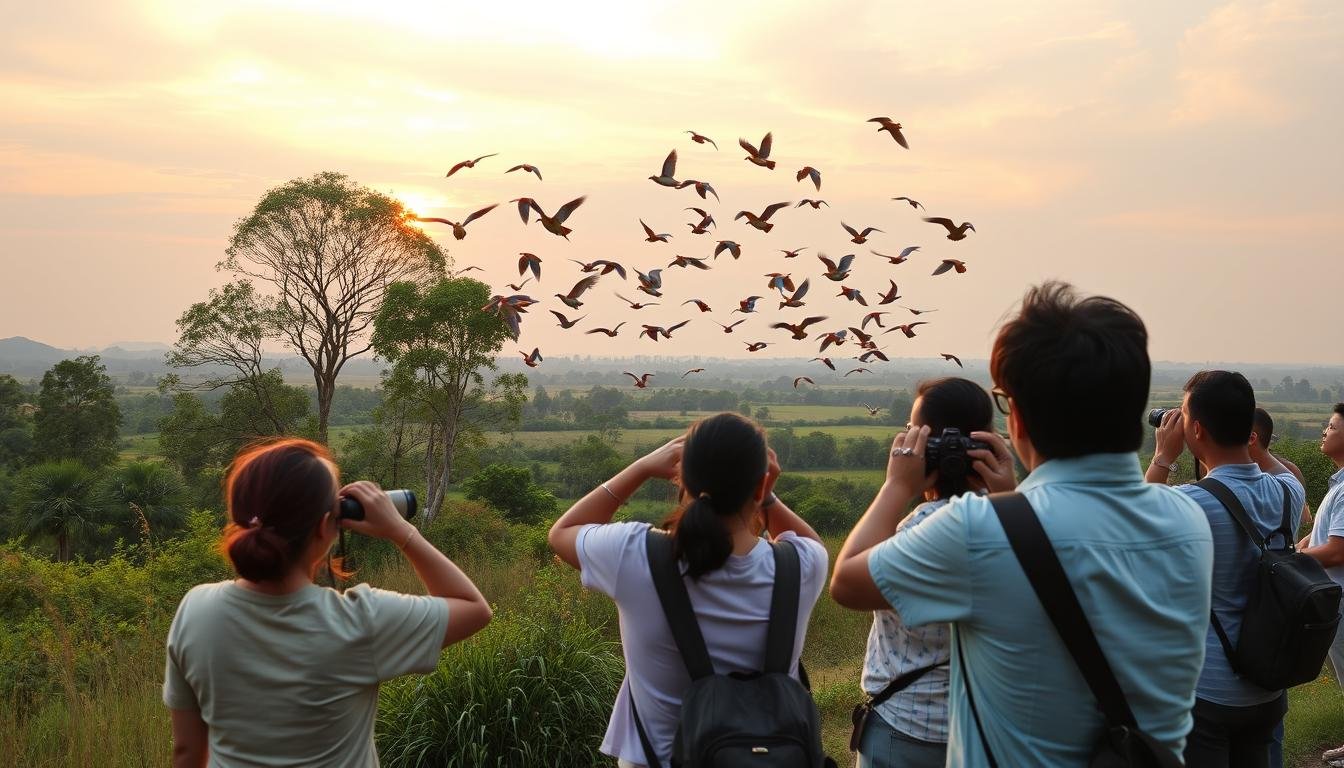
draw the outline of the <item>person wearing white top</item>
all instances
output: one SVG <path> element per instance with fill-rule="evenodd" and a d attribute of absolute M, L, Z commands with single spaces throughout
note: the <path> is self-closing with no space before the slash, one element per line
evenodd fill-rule
<path fill-rule="evenodd" d="M 682 503 L 666 523 L 683 569 L 687 592 L 716 674 L 757 671 L 762 668 L 774 575 L 774 556 L 762 532 L 797 548 L 801 572 L 796 637 L 789 672 L 795 677 L 811 610 L 823 589 L 829 557 L 817 533 L 772 493 L 780 469 L 773 451 L 768 449 L 760 426 L 735 414 L 725 413 L 696 422 L 685 435 L 640 458 L 574 504 L 551 528 L 548 541 L 561 560 L 581 570 L 582 585 L 610 596 L 617 604 L 626 670 L 600 750 L 626 766 L 649 765 L 636 725 L 635 708 L 660 765 L 669 765 L 683 694 L 691 681 L 660 604 L 649 569 L 645 538 L 650 526 L 643 523 L 611 523 L 615 511 L 651 477 L 671 480 L 680 486 Z"/>
<path fill-rule="evenodd" d="M 468 577 L 403 519 L 384 492 L 368 481 L 341 486 L 338 469 L 326 447 L 298 438 L 247 447 L 234 458 L 224 482 L 229 520 L 223 546 L 238 575 L 236 580 L 195 586 L 181 601 L 168 635 L 163 701 L 171 711 L 174 768 L 305 765 L 326 768 L 375 768 L 378 764 L 373 734 L 379 682 L 410 672 L 434 671 L 442 648 L 480 631 L 492 618 L 489 604 Z M 342 592 L 314 585 L 312 578 L 343 528 L 395 542 L 412 565 L 429 595 L 405 595 L 360 585 Z M 357 499 L 365 512 L 362 521 L 339 517 L 341 497 Z"/>

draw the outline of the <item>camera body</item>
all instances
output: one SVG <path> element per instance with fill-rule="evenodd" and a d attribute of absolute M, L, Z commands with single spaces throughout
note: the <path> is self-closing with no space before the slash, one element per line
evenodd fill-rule
<path fill-rule="evenodd" d="M 972 439 L 962 433 L 958 428 L 944 428 L 940 436 L 928 438 L 925 451 L 926 467 L 926 475 L 938 470 L 940 478 L 949 480 L 964 477 L 970 474 L 972 461 L 967 455 L 968 450 L 993 450 L 987 442 Z"/>
<path fill-rule="evenodd" d="M 1166 408 L 1154 408 L 1149 411 L 1147 419 L 1149 425 L 1155 428 L 1160 427 L 1165 414 L 1172 409 Z"/>
<path fill-rule="evenodd" d="M 384 491 L 394 506 L 405 520 L 411 520 L 417 512 L 417 500 L 413 491 L 405 489 Z M 362 520 L 366 517 L 361 503 L 356 499 L 348 496 L 340 498 L 339 518 L 343 519 Z"/>

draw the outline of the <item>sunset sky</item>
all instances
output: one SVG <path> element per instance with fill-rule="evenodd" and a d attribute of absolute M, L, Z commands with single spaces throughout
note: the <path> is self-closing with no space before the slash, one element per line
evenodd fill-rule
<path fill-rule="evenodd" d="M 575 331 L 561 332 L 545 309 L 565 309 L 553 298 L 529 313 L 521 343 L 555 357 L 578 353 L 746 355 L 744 341 L 772 342 L 760 355 L 811 355 L 816 343 L 794 344 L 767 323 L 817 313 L 831 316 L 813 332 L 854 325 L 866 310 L 837 297 L 815 254 L 857 254 L 851 285 L 871 300 L 895 278 L 908 306 L 939 309 L 917 338 L 881 336 L 889 355 L 986 357 L 995 325 L 1028 285 L 1053 276 L 1130 303 L 1149 324 L 1152 357 L 1160 360 L 1340 363 L 1344 278 L 1344 87 L 1344 7 L 1334 0 L 1265 2 L 783 2 L 510 2 L 287 0 L 11 3 L 0 35 L 0 337 L 22 335 L 59 346 L 95 347 L 122 340 L 174 341 L 178 314 L 229 278 L 216 270 L 232 229 L 268 187 L 330 169 L 400 198 L 419 214 L 459 219 L 474 208 L 526 194 L 550 210 L 584 193 L 569 243 L 521 222 L 508 204 L 471 225 L 463 242 L 429 224 L 459 269 L 477 263 L 497 288 L 516 279 L 519 250 L 544 258 L 540 297 L 566 291 L 579 275 L 568 259 L 610 258 L 647 271 L 681 255 L 707 257 L 719 237 L 743 243 L 742 260 L 720 257 L 709 272 L 666 270 L 664 305 L 630 313 L 612 291 L 636 298 L 635 285 L 605 277 L 576 315 L 592 313 Z M 647 181 L 673 147 L 682 157 L 676 176 L 708 180 L 723 196 L 720 204 Z M 808 309 L 776 311 L 763 274 L 774 270 L 813 279 Z M 805 197 L 824 197 L 832 207 L 781 210 L 768 236 L 731 219 L 735 212 Z M 974 222 L 977 231 L 955 244 L 894 196 L 914 196 L 933 214 Z M 729 336 L 712 324 L 748 294 L 764 295 L 763 310 Z M 746 163 L 736 139 L 755 141 L 774 131 L 774 172 Z M 666 325 L 695 318 L 671 343 L 635 339 L 638 322 Z M 716 236 L 689 235 L 690 206 L 708 207 L 720 224 Z M 902 122 L 912 149 L 903 150 L 866 120 L 881 114 Z M 841 222 L 884 229 L 864 245 L 848 244 Z M 894 254 L 908 244 L 923 248 L 904 265 L 888 266 L 868 249 Z M 638 219 L 674 236 L 670 244 L 645 244 Z M 965 260 L 968 273 L 929 276 L 943 257 Z M 493 152 L 501 154 L 445 180 L 454 162 Z M 821 192 L 793 177 L 804 164 L 822 170 Z M 616 340 L 577 332 L 630 321 Z M 546 180 L 503 170 L 522 161 L 539 166 Z M 678 304 L 693 295 L 712 303 L 712 316 Z M 720 151 L 689 142 L 688 128 L 716 139 Z M 803 257 L 784 260 L 778 249 L 799 248 Z"/>

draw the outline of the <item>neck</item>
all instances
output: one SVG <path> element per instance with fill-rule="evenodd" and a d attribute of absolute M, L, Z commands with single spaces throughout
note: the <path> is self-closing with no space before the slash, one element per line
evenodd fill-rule
<path fill-rule="evenodd" d="M 278 581 L 253 581 L 240 577 L 235 579 L 235 583 L 247 589 L 265 594 L 280 595 L 296 592 L 313 583 L 307 572 L 297 568 Z"/>
<path fill-rule="evenodd" d="M 1201 449 L 1198 459 L 1210 470 L 1223 465 L 1257 463 L 1251 457 L 1249 450 L 1245 447 L 1226 448 L 1215 446 L 1209 446 Z"/>

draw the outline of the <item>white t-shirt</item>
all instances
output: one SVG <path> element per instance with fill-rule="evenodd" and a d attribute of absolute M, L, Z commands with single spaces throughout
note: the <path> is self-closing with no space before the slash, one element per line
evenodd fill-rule
<path fill-rule="evenodd" d="M 320 766 L 327 768 L 365 768 L 378 765 L 373 736 L 379 682 L 411 672 L 430 672 L 436 668 L 448 622 L 448 601 L 439 597 L 406 595 L 360 585 L 342 592 L 312 585 L 285 595 L 261 594 L 228 581 L 195 586 L 181 601 L 169 632 L 163 700 L 170 709 L 199 710 L 209 730 L 210 768 L 237 766 Z"/>
<path fill-rule="evenodd" d="M 640 765 L 647 762 L 633 719 L 630 698 L 633 694 L 643 725 L 664 766 L 669 762 L 676 726 L 680 719 L 682 695 L 691 682 L 664 615 L 649 570 L 645 540 L 648 523 L 615 523 L 583 526 L 576 541 L 583 585 L 612 597 L 618 608 L 626 677 L 617 696 L 609 726 L 600 748 L 603 753 Z M 773 551 L 763 538 L 747 555 L 730 555 L 723 568 L 684 582 L 716 673 L 758 671 L 762 668 L 775 569 Z M 828 554 L 822 543 L 787 532 L 778 537 L 798 548 L 800 567 L 800 600 L 791 675 L 797 677 L 797 658 L 801 652 L 811 611 L 821 592 L 827 574 Z"/>

